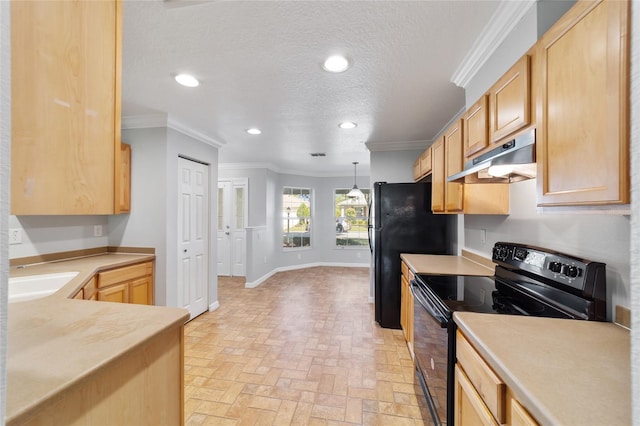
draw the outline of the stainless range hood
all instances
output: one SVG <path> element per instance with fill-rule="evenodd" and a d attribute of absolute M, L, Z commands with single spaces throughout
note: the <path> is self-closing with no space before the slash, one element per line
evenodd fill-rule
<path fill-rule="evenodd" d="M 471 183 L 512 183 L 536 177 L 535 136 L 535 129 L 531 129 L 517 136 L 513 139 L 496 148 L 468 161 L 465 165 L 464 170 L 447 178 L 448 182 Z"/>

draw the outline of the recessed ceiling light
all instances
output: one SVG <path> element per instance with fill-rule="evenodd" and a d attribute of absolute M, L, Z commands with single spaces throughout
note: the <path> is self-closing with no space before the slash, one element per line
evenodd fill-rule
<path fill-rule="evenodd" d="M 175 80 L 180 84 L 187 87 L 196 87 L 199 85 L 199 81 L 194 77 L 190 75 L 186 74 L 179 74 L 175 76 Z"/>
<path fill-rule="evenodd" d="M 352 129 L 357 127 L 357 124 L 353 122 L 343 122 L 338 125 L 341 129 Z"/>
<path fill-rule="evenodd" d="M 247 129 L 246 132 L 252 135 L 258 135 L 262 133 L 260 129 L 256 128 L 249 128 L 251 129 Z"/>
<path fill-rule="evenodd" d="M 323 67 L 326 71 L 331 72 L 338 73 L 346 71 L 350 65 L 349 61 L 344 57 L 339 55 L 335 55 L 326 59 L 324 63 L 323 62 Z"/>

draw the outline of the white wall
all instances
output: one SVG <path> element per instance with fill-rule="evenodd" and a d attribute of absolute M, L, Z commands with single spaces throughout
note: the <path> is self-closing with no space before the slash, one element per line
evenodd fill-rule
<path fill-rule="evenodd" d="M 630 275 L 630 217 L 618 215 L 588 214 L 566 214 L 538 213 L 536 205 L 536 180 L 532 179 L 510 185 L 510 216 L 466 215 L 464 219 L 466 248 L 490 257 L 493 244 L 498 241 L 513 241 L 552 249 L 587 259 L 605 262 L 607 271 L 607 298 L 610 302 L 608 308 L 608 317 L 612 320 L 612 313 L 616 304 L 629 307 L 631 290 Z M 481 230 L 486 231 L 486 243 L 481 241 Z"/>
<path fill-rule="evenodd" d="M 9 258 L 12 259 L 44 254 L 108 246 L 108 216 L 101 215 L 91 216 L 11 216 L 9 218 L 9 229 L 22 229 L 22 244 L 9 245 Z M 94 237 L 94 228 L 97 224 L 102 227 L 102 236 Z"/>
<path fill-rule="evenodd" d="M 166 128 L 122 130 L 122 140 L 132 146 L 131 163 L 131 213 L 108 217 L 109 231 L 109 245 L 116 246 L 139 247 L 147 247 L 154 248 L 156 256 L 155 275 L 155 303 L 159 305 L 167 305 L 167 290 L 166 259 L 167 255 L 166 238 L 167 216 L 166 210 L 167 186 L 167 136 Z"/>
<path fill-rule="evenodd" d="M 401 183 L 406 182 L 413 182 L 413 163 L 424 150 L 392 151 L 375 151 L 370 153 L 370 178 L 369 187 L 371 188 L 375 182 Z"/>
<path fill-rule="evenodd" d="M 265 168 L 244 168 L 236 166 L 231 167 L 221 164 L 218 173 L 218 180 L 222 180 L 236 178 L 248 178 L 248 204 L 249 208 L 248 215 L 248 226 L 262 226 L 266 225 L 266 215 L 267 193 L 266 189 L 269 170 Z"/>
<path fill-rule="evenodd" d="M 215 223 L 217 208 L 217 149 L 174 130 L 165 128 L 123 130 L 122 140 L 132 145 L 132 186 L 131 191 L 132 203 L 130 215 L 109 216 L 109 245 L 119 246 L 152 247 L 156 250 L 155 301 L 157 305 L 177 306 L 177 219 L 178 197 L 178 159 L 180 155 L 209 164 L 210 208 L 210 232 L 209 263 L 210 267 L 209 304 L 217 303 L 217 269 Z"/>
<path fill-rule="evenodd" d="M 249 229 L 247 235 L 247 271 L 246 280 L 249 285 L 256 285 L 272 273 L 280 270 L 320 264 L 369 265 L 370 252 L 368 246 L 361 249 L 349 248 L 340 248 L 335 246 L 335 225 L 333 205 L 333 190 L 341 188 L 351 188 L 353 184 L 353 176 L 335 177 L 322 177 L 295 175 L 278 173 L 268 169 L 261 169 L 221 166 L 219 172 L 219 179 L 242 177 L 249 177 Z M 312 247 L 298 250 L 282 250 L 282 225 L 281 210 L 282 190 L 284 186 L 311 188 L 313 193 Z M 358 187 L 368 188 L 369 176 L 357 176 Z M 264 217 L 264 222 L 260 224 L 259 219 Z"/>

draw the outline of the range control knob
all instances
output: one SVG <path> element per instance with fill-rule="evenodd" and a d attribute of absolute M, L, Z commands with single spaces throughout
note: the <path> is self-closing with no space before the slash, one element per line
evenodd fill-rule
<path fill-rule="evenodd" d="M 579 270 L 576 266 L 570 265 L 572 266 L 568 266 L 565 271 L 565 275 L 571 278 L 574 278 L 578 276 L 579 274 Z"/>
<path fill-rule="evenodd" d="M 562 269 L 563 265 L 561 263 L 557 262 L 551 262 L 550 261 L 548 269 L 555 273 L 560 273 Z"/>

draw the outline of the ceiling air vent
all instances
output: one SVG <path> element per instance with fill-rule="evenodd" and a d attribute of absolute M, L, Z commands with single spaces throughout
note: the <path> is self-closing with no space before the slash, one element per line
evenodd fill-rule
<path fill-rule="evenodd" d="M 326 153 L 311 153 L 309 154 L 313 157 L 325 157 L 326 155 Z"/>

